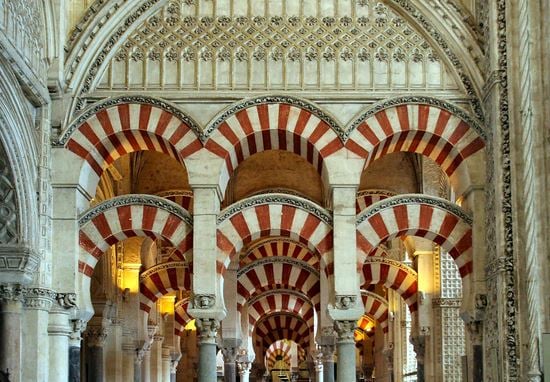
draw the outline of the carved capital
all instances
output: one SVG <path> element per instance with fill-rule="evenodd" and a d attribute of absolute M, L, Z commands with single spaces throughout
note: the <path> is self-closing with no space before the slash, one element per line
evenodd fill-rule
<path fill-rule="evenodd" d="M 414 336 L 410 338 L 410 341 L 413 346 L 415 352 L 417 356 L 417 359 L 420 364 L 424 363 L 425 346 L 426 338 L 423 336 Z"/>
<path fill-rule="evenodd" d="M 334 362 L 335 346 L 333 345 L 321 345 L 320 348 L 323 362 Z"/>
<path fill-rule="evenodd" d="M 84 338 L 86 339 L 88 347 L 103 347 L 103 346 L 108 335 L 108 329 L 102 326 L 92 326 L 88 327 L 84 333 Z"/>
<path fill-rule="evenodd" d="M 354 342 L 354 331 L 356 327 L 356 321 L 334 321 L 334 328 L 337 333 L 338 337 L 338 342 Z"/>
<path fill-rule="evenodd" d="M 224 359 L 224 363 L 230 363 L 232 364 L 236 362 L 237 357 L 239 353 L 237 347 L 232 347 L 228 346 L 221 349 L 222 354 Z"/>
<path fill-rule="evenodd" d="M 335 298 L 335 305 L 337 309 L 344 310 L 348 310 L 355 307 L 357 302 L 357 296 L 353 295 L 336 295 Z"/>
<path fill-rule="evenodd" d="M 216 300 L 215 295 L 209 294 L 198 294 L 194 296 L 193 300 L 195 309 L 209 309 L 213 307 L 214 307 L 215 303 Z"/>
<path fill-rule="evenodd" d="M 200 339 L 200 343 L 209 343 L 216 344 L 217 333 L 219 329 L 220 325 L 218 320 L 212 319 L 196 319 L 195 323 L 198 330 L 199 337 Z"/>
<path fill-rule="evenodd" d="M 15 303 L 23 302 L 25 289 L 18 285 L 0 285 L 0 303 L 8 303 L 17 302 Z"/>
<path fill-rule="evenodd" d="M 49 311 L 56 300 L 57 294 L 55 291 L 45 288 L 26 288 L 24 292 L 24 299 L 23 303 L 25 309 L 30 310 L 38 310 Z"/>

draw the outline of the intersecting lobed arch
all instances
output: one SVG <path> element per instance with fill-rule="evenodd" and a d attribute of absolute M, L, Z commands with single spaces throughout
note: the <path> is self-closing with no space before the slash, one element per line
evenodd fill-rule
<path fill-rule="evenodd" d="M 389 305 L 387 300 L 378 294 L 366 291 L 362 291 L 361 294 L 362 300 L 364 307 L 365 314 L 375 319 L 383 330 L 384 334 L 388 332 Z"/>
<path fill-rule="evenodd" d="M 395 290 L 403 299 L 409 307 L 411 313 L 416 312 L 418 308 L 417 300 L 418 284 L 418 274 L 411 268 L 398 261 L 386 258 L 378 257 L 369 257 L 363 266 L 362 277 L 361 284 L 365 286 L 375 284 L 381 284 L 388 288 Z"/>
<path fill-rule="evenodd" d="M 466 277 L 473 271 L 472 248 L 472 217 L 457 205 L 440 198 L 422 195 L 412 194 L 392 197 L 376 203 L 362 213 L 357 218 L 357 225 L 358 261 L 362 261 L 364 255 L 369 256 L 378 245 L 395 237 L 410 236 L 419 236 L 435 242 L 451 255 L 457 265 L 462 278 Z"/>
<path fill-rule="evenodd" d="M 414 100 L 403 97 L 383 102 L 360 116 L 351 125 L 349 138 L 345 145 L 350 151 L 361 157 L 366 159 L 366 166 L 378 158 L 390 153 L 402 151 L 422 154 L 429 157 L 441 166 L 444 172 L 451 178 L 459 168 L 463 161 L 485 147 L 486 134 L 479 124 L 464 111 L 449 103 L 436 99 L 425 97 Z"/>
<path fill-rule="evenodd" d="M 152 307 L 159 298 L 173 291 L 191 291 L 191 274 L 188 267 L 184 264 L 180 262 L 166 262 L 157 265 L 147 270 L 140 275 L 140 309 L 148 314 Z"/>
<path fill-rule="evenodd" d="M 298 197 L 280 194 L 270 194 L 245 199 L 229 207 L 220 213 L 217 223 L 218 272 L 223 273 L 230 263 L 233 257 L 238 254 L 245 245 L 261 238 L 274 237 L 288 237 L 305 245 L 321 259 L 326 272 L 332 274 L 333 267 L 329 264 L 332 247 L 332 219 L 330 213 L 312 202 Z"/>
<path fill-rule="evenodd" d="M 273 369 L 277 356 L 281 356 L 284 362 L 290 366 L 291 364 L 291 344 L 287 343 L 286 341 L 280 340 L 270 345 L 265 354 L 266 367 L 268 371 Z"/>
<path fill-rule="evenodd" d="M 309 348 L 309 344 L 313 330 L 303 319 L 296 315 L 284 313 L 276 313 L 267 315 L 259 319 L 254 330 L 254 343 L 257 349 L 264 350 L 270 347 L 274 343 L 280 340 L 291 340 L 305 348 Z"/>
<path fill-rule="evenodd" d="M 174 314 L 175 321 L 174 334 L 180 337 L 184 332 L 184 328 L 194 319 L 188 313 L 189 303 L 190 299 L 187 297 L 175 303 Z"/>
<path fill-rule="evenodd" d="M 274 313 L 279 313 L 283 312 L 297 315 L 303 319 L 311 329 L 314 327 L 315 310 L 313 305 L 305 295 L 293 291 L 283 290 L 279 290 L 265 293 L 251 300 L 247 306 L 248 312 L 248 321 L 252 329 L 262 316 Z"/>
<path fill-rule="evenodd" d="M 305 263 L 299 261 L 282 258 L 258 260 L 239 270 L 238 274 L 237 291 L 237 306 L 241 307 L 260 290 L 274 290 L 278 288 L 285 288 L 299 291 L 307 296 L 316 307 L 320 302 L 320 290 L 319 273 L 310 267 Z"/>
<path fill-rule="evenodd" d="M 306 263 L 319 272 L 320 262 L 318 256 L 310 250 L 304 244 L 283 238 L 277 238 L 275 239 L 268 239 L 260 242 L 251 247 L 244 256 L 240 259 L 240 267 L 243 267 L 257 260 L 276 257 L 280 256 L 284 256 L 298 260 Z"/>
<path fill-rule="evenodd" d="M 179 206 L 169 201 L 159 197 L 148 195 L 133 194 L 113 198 L 107 201 L 103 202 L 84 213 L 79 220 L 80 229 L 79 234 L 79 241 L 83 251 L 80 252 L 79 265 L 79 271 L 86 276 L 90 277 L 99 258 L 108 248 L 120 241 L 136 236 L 147 237 L 154 239 L 161 238 L 165 240 L 183 256 L 192 249 L 192 219 L 188 212 L 184 210 Z"/>
<path fill-rule="evenodd" d="M 208 138 L 205 144 L 205 148 L 226 161 L 222 177 L 226 183 L 234 170 L 242 161 L 256 153 L 266 150 L 285 150 L 301 156 L 314 166 L 320 175 L 324 176 L 324 160 L 331 155 L 343 148 L 342 129 L 334 119 L 310 102 L 289 96 L 264 96 L 241 102 L 230 107 L 215 118 L 206 130 L 205 134 Z"/>
<path fill-rule="evenodd" d="M 394 192 L 386 190 L 364 190 L 358 192 L 356 199 L 356 213 L 358 214 L 362 211 L 369 207 L 373 204 L 377 202 L 396 195 Z"/>
<path fill-rule="evenodd" d="M 173 157 L 182 163 L 185 158 L 202 148 L 202 144 L 199 138 L 200 130 L 197 124 L 189 117 L 168 102 L 147 96 L 124 96 L 115 98 L 111 98 L 93 105 L 73 121 L 63 134 L 58 143 L 83 159 L 79 182 L 93 195 L 103 171 L 118 158 L 128 153 L 145 150 L 163 152 Z"/>

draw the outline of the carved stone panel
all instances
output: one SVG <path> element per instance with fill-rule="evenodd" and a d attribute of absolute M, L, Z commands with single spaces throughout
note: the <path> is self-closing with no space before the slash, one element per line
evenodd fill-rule
<path fill-rule="evenodd" d="M 12 171 L 5 152 L 0 144 L 0 245 L 5 244 L 13 244 L 17 242 L 19 238 L 18 229 L 18 222 L 17 205 L 15 184 Z"/>

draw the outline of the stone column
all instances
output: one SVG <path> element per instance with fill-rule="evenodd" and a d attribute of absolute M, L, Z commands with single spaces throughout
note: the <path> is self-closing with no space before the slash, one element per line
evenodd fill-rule
<path fill-rule="evenodd" d="M 337 381 L 356 382 L 356 359 L 355 350 L 354 331 L 356 327 L 356 321 L 335 321 L 334 323 L 337 334 L 337 348 L 338 356 Z"/>
<path fill-rule="evenodd" d="M 215 382 L 217 378 L 216 367 L 216 338 L 219 327 L 219 321 L 212 319 L 196 319 L 196 325 L 198 330 L 199 342 L 199 357 L 198 378 L 198 382 Z"/>
<path fill-rule="evenodd" d="M 104 347 L 107 336 L 107 331 L 105 327 L 99 326 L 88 327 L 84 335 L 87 346 L 86 352 L 87 374 L 86 382 L 102 382 L 105 380 L 104 361 Z"/>
<path fill-rule="evenodd" d="M 418 335 L 411 338 L 411 339 L 417 358 L 417 382 L 425 382 L 425 346 L 426 340 L 425 336 Z"/>
<path fill-rule="evenodd" d="M 483 323 L 478 321 L 472 321 L 466 325 L 467 330 L 469 334 L 469 341 L 471 344 L 473 350 L 473 354 L 471 354 L 471 359 L 472 365 L 468 367 L 469 372 L 472 378 L 472 382 L 483 382 L 483 332 L 482 327 Z"/>
<path fill-rule="evenodd" d="M 248 361 L 239 361 L 240 362 L 237 362 L 238 373 L 239 371 L 240 382 L 249 382 L 250 374 L 251 367 L 252 363 Z"/>
<path fill-rule="evenodd" d="M 237 374 L 236 368 L 237 368 L 236 364 L 236 360 L 238 352 L 238 347 L 226 346 L 222 350 L 224 361 L 224 382 L 236 382 L 236 372 Z"/>
<path fill-rule="evenodd" d="M 141 364 L 141 382 L 150 382 L 151 380 L 151 350 L 150 346 L 145 346 L 141 351 L 141 355 L 142 359 Z"/>
<path fill-rule="evenodd" d="M 77 319 L 75 320 L 71 320 L 72 330 L 69 337 L 69 382 L 79 382 L 81 378 L 81 355 L 80 357 L 82 337 L 81 334 L 85 327 L 85 323 L 82 321 Z"/>
<path fill-rule="evenodd" d="M 21 345 L 22 339 L 21 334 L 21 317 L 23 297 L 23 289 L 17 285 L 10 286 L 2 285 L 0 289 L 0 371 L 4 372 L 8 371 L 10 375 L 10 381 L 18 382 L 21 381 Z"/>
<path fill-rule="evenodd" d="M 170 382 L 176 382 L 177 374 L 177 368 L 182 355 L 181 353 L 172 352 L 171 354 L 170 371 Z"/>
<path fill-rule="evenodd" d="M 76 301 L 76 295 L 71 293 L 62 294 L 57 292 L 56 298 L 57 302 L 54 303 L 49 315 L 48 327 L 49 345 L 49 381 L 70 381 L 69 376 L 69 364 L 70 360 L 69 347 L 69 338 L 73 332 L 73 326 L 70 320 L 70 313 L 71 308 L 75 307 Z M 79 355 L 79 347 L 77 351 Z"/>
<path fill-rule="evenodd" d="M 22 381 L 48 381 L 49 360 L 48 329 L 48 313 L 51 308 L 56 297 L 56 293 L 52 290 L 44 288 L 28 288 L 25 292 L 25 298 L 23 304 L 24 313 L 23 317 L 22 333 L 26 333 L 23 337 L 23 356 L 26 361 L 25 365 L 22 369 Z"/>
<path fill-rule="evenodd" d="M 335 382 L 334 375 L 334 361 L 335 345 L 331 344 L 321 345 L 322 358 L 323 366 L 323 382 Z"/>
<path fill-rule="evenodd" d="M 138 351 L 133 361 L 134 361 L 134 366 L 133 364 L 134 372 L 134 377 L 133 381 L 136 382 L 142 382 L 142 375 L 141 371 L 144 353 L 142 351 Z"/>
<path fill-rule="evenodd" d="M 150 377 L 150 382 L 165 382 L 162 378 L 162 345 L 164 338 L 163 336 L 156 334 L 153 337 L 153 341 L 151 347 L 151 353 L 150 360 L 151 358 Z"/>
<path fill-rule="evenodd" d="M 318 382 L 324 382 L 323 376 L 323 361 L 322 356 L 323 355 L 319 354 L 313 358 L 315 375 L 315 381 Z"/>
<path fill-rule="evenodd" d="M 172 362 L 171 349 L 163 346 L 162 351 L 162 378 L 163 382 L 165 381 L 169 381 L 171 377 L 171 364 Z"/>
<path fill-rule="evenodd" d="M 135 380 L 134 375 L 134 371 L 135 367 L 134 365 L 134 361 L 136 357 L 135 345 L 131 343 L 126 343 L 122 345 L 123 355 L 123 366 L 122 370 L 123 374 L 123 380 L 126 382 L 131 382 Z"/>

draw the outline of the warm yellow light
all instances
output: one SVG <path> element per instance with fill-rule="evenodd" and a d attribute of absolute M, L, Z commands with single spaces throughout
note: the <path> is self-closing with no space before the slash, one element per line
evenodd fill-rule
<path fill-rule="evenodd" d="M 163 314 L 174 315 L 174 297 L 170 298 L 171 297 L 164 297 L 160 299 L 159 310 L 160 308 L 160 313 Z"/>
<path fill-rule="evenodd" d="M 123 264 L 123 272 L 122 288 L 123 290 L 128 289 L 130 293 L 139 293 L 139 270 L 142 264 Z"/>
<path fill-rule="evenodd" d="M 185 330 L 191 330 L 195 331 L 196 329 L 195 320 L 190 321 L 185 327 Z"/>

